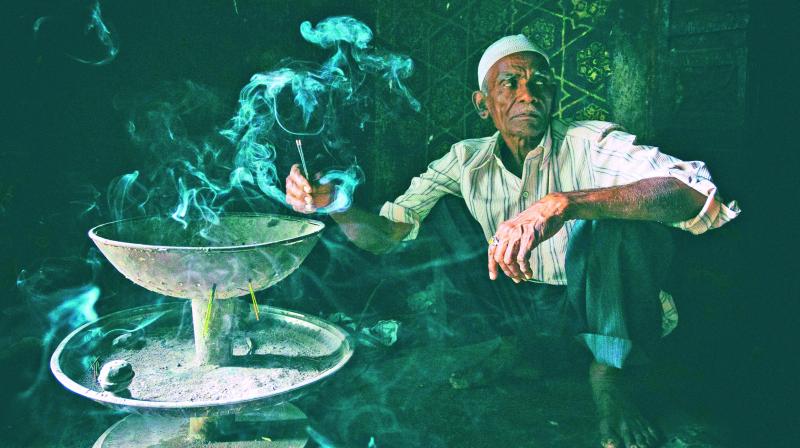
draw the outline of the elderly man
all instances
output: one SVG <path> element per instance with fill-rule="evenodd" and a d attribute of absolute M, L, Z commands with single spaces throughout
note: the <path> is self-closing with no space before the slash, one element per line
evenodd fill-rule
<path fill-rule="evenodd" d="M 526 314 L 525 324 L 540 328 L 545 333 L 572 333 L 590 350 L 594 358 L 588 373 L 600 419 L 601 444 L 605 447 L 649 447 L 657 442 L 656 432 L 642 417 L 624 391 L 621 378 L 624 367 L 633 360 L 646 358 L 647 349 L 671 326 L 665 314 L 673 310 L 670 296 L 659 289 L 671 257 L 671 244 L 666 225 L 698 233 L 720 226 L 738 215 L 736 203 L 723 204 L 703 162 L 683 162 L 652 147 L 636 145 L 635 138 L 612 123 L 592 121 L 569 123 L 551 119 L 556 86 L 547 55 L 521 35 L 504 37 L 487 48 L 478 66 L 479 91 L 473 92 L 473 103 L 482 119 L 491 119 L 498 132 L 490 137 L 460 141 L 412 181 L 406 193 L 383 206 L 379 216 L 354 208 L 330 215 L 357 246 L 376 253 L 386 252 L 402 241 L 416 238 L 420 224 L 441 196 L 448 194 L 462 197 L 474 218 L 479 222 L 488 242 L 488 278 L 496 280 L 500 270 L 512 281 L 507 287 L 526 299 L 521 314 Z M 298 212 L 308 213 L 330 202 L 330 186 L 311 185 L 295 166 L 286 180 L 287 202 Z"/>

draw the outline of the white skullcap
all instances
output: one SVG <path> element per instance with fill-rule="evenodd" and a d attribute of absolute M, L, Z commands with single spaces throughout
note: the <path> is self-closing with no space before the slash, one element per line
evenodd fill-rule
<path fill-rule="evenodd" d="M 549 58 L 547 54 L 533 43 L 529 41 L 527 37 L 521 34 L 502 37 L 494 42 L 486 49 L 481 58 L 478 67 L 478 84 L 480 89 L 483 85 L 484 79 L 489 70 L 497 61 L 506 56 L 514 53 L 530 51 L 542 55 L 549 65 Z"/>

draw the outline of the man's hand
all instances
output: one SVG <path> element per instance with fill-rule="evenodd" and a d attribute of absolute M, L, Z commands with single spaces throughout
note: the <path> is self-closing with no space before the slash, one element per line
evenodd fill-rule
<path fill-rule="evenodd" d="M 323 185 L 313 185 L 305 178 L 301 172 L 298 164 L 294 164 L 291 168 L 290 173 L 286 179 L 286 202 L 297 212 L 308 214 L 314 212 L 319 208 L 329 205 L 332 199 L 332 195 L 333 189 L 331 184 Z"/>
<path fill-rule="evenodd" d="M 529 259 L 532 249 L 559 231 L 563 226 L 565 219 L 565 212 L 569 201 L 566 195 L 552 192 L 515 217 L 502 223 L 498 228 L 488 249 L 488 266 L 490 279 L 494 281 L 497 277 L 497 266 L 499 265 L 503 272 L 516 283 L 532 278 L 532 271 L 529 263 Z"/>
<path fill-rule="evenodd" d="M 388 252 L 400 243 L 411 230 L 413 226 L 409 224 L 391 221 L 376 214 L 352 206 L 344 210 L 330 212 L 329 216 L 338 224 L 346 236 L 358 247 L 376 254 Z M 286 202 L 297 212 L 308 214 L 331 204 L 334 194 L 334 187 L 330 184 L 325 185 L 313 184 L 306 179 L 301 172 L 299 166 L 295 163 L 286 179 Z"/>

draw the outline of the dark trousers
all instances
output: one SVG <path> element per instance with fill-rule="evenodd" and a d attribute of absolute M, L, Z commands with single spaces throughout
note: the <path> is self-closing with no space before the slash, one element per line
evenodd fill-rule
<path fill-rule="evenodd" d="M 533 335 L 554 336 L 573 335 L 590 350 L 596 361 L 619 368 L 628 363 L 647 359 L 647 353 L 661 337 L 662 308 L 659 295 L 669 271 L 673 253 L 673 245 L 669 229 L 657 223 L 615 220 L 579 221 L 575 223 L 566 256 L 567 286 L 560 286 L 529 282 L 515 284 L 503 275 L 493 283 L 493 292 L 482 304 L 502 326 L 524 339 Z"/>

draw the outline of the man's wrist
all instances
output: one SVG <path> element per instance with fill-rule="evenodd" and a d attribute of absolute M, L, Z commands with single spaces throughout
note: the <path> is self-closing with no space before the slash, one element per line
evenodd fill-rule
<path fill-rule="evenodd" d="M 588 190 L 580 191 L 574 191 L 561 193 L 566 197 L 566 207 L 563 216 L 565 220 L 572 220 L 581 219 L 586 220 L 603 219 L 608 217 L 607 206 L 609 197 L 608 192 L 601 190 Z"/>
<path fill-rule="evenodd" d="M 563 204 L 563 210 L 561 214 L 563 221 L 578 219 L 581 217 L 582 204 L 577 196 L 576 192 L 563 192 L 558 194 Z"/>

